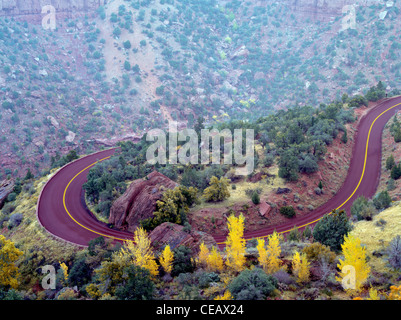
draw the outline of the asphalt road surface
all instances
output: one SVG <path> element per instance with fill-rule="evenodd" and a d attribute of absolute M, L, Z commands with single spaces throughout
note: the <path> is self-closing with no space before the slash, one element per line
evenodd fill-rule
<path fill-rule="evenodd" d="M 89 170 L 97 161 L 102 161 L 108 158 L 114 153 L 116 149 L 110 149 L 81 158 L 60 169 L 45 185 L 38 200 L 37 209 L 37 218 L 43 227 L 54 236 L 65 241 L 82 246 L 87 246 L 90 240 L 100 236 L 111 238 L 118 242 L 128 239 L 133 239 L 133 234 L 126 232 L 112 229 L 105 224 L 97 220 L 84 204 L 84 194 L 82 186 L 86 181 Z M 323 205 L 306 215 L 289 219 L 284 224 L 263 228 L 257 231 L 248 232 L 244 235 L 246 239 L 265 237 L 275 231 L 284 234 L 290 231 L 295 225 L 301 230 L 307 225 L 313 225 L 325 214 L 330 212 L 334 209 L 344 209 L 349 215 L 352 202 L 362 195 L 370 199 L 376 192 L 380 177 L 381 163 L 382 131 L 388 121 L 401 107 L 401 96 L 390 99 L 386 99 L 373 108 L 361 119 L 355 139 L 353 154 L 347 176 L 342 186 L 336 195 Z M 216 236 L 215 238 L 220 247 L 224 247 L 225 236 Z"/>

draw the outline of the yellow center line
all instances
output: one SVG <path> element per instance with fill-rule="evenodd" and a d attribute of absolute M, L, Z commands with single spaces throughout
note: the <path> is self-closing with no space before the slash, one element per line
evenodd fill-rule
<path fill-rule="evenodd" d="M 91 232 L 99 235 L 117 240 L 121 240 L 124 241 L 128 239 L 123 239 L 108 235 L 95 231 L 83 225 L 76 220 L 70 213 L 67 208 L 65 200 L 66 194 L 69 187 L 72 182 L 81 174 L 88 169 L 100 162 L 110 158 L 110 156 L 109 156 L 99 160 L 82 170 L 73 177 L 69 182 L 64 191 L 63 198 L 63 203 L 65 210 L 71 219 L 77 224 L 83 228 Z"/>

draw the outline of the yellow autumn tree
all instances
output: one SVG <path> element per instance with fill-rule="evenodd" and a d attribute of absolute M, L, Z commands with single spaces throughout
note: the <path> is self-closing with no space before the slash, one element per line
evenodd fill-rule
<path fill-rule="evenodd" d="M 201 266 L 207 266 L 208 258 L 210 252 L 206 245 L 202 242 L 199 247 L 199 252 L 197 260 L 198 265 Z"/>
<path fill-rule="evenodd" d="M 167 245 L 164 249 L 161 256 L 159 260 L 161 265 L 166 273 L 171 273 L 172 269 L 172 262 L 173 264 L 174 255 L 169 245 Z"/>
<path fill-rule="evenodd" d="M 23 253 L 23 252 L 16 248 L 14 244 L 11 240 L 7 240 L 3 235 L 0 235 L 0 285 L 7 287 L 16 288 L 18 287 L 18 281 L 19 273 L 18 268 L 15 263 Z"/>
<path fill-rule="evenodd" d="M 91 283 L 86 287 L 86 291 L 89 297 L 91 297 L 93 299 L 97 299 L 101 297 L 102 295 L 100 291 L 99 286 L 93 283 Z"/>
<path fill-rule="evenodd" d="M 310 264 L 305 253 L 300 254 L 297 250 L 293 255 L 292 264 L 293 274 L 295 275 L 297 279 L 296 281 L 299 283 L 305 283 L 309 281 L 310 271 L 309 272 Z"/>
<path fill-rule="evenodd" d="M 344 238 L 344 242 L 341 246 L 342 248 L 342 252 L 344 256 L 344 260 L 340 259 L 339 262 L 340 262 L 337 266 L 340 270 L 339 276 L 335 279 L 343 284 L 348 283 L 344 288 L 349 295 L 354 295 L 360 292 L 370 273 L 370 268 L 367 263 L 366 258 L 366 250 L 361 244 L 360 239 L 355 237 L 351 235 L 345 235 Z"/>
<path fill-rule="evenodd" d="M 67 283 L 68 281 L 68 267 L 64 262 L 62 263 L 59 261 L 60 266 L 63 272 L 64 282 Z"/>
<path fill-rule="evenodd" d="M 226 290 L 223 295 L 221 295 L 217 296 L 214 300 L 234 300 L 234 299 L 229 290 Z"/>
<path fill-rule="evenodd" d="M 380 296 L 377 290 L 371 287 L 369 290 L 369 298 L 368 296 L 367 300 L 380 300 Z"/>
<path fill-rule="evenodd" d="M 222 271 L 224 268 L 223 259 L 220 253 L 216 247 L 213 247 L 210 253 L 207 258 L 207 266 L 208 270 L 213 271 Z"/>
<path fill-rule="evenodd" d="M 281 258 L 280 260 L 281 251 L 280 242 L 282 238 L 282 236 L 275 231 L 274 233 L 268 236 L 267 255 L 267 261 L 266 272 L 270 274 L 277 272 L 281 267 L 282 263 Z"/>
<path fill-rule="evenodd" d="M 263 239 L 257 239 L 257 243 L 258 259 L 259 265 L 262 266 L 265 271 L 267 270 L 268 262 L 268 256 L 267 251 L 265 245 L 265 240 Z"/>
<path fill-rule="evenodd" d="M 134 241 L 129 240 L 125 241 L 124 245 L 120 250 L 118 254 L 121 258 L 128 257 L 132 264 L 144 268 L 148 270 L 152 276 L 158 276 L 158 267 L 155 258 L 154 254 L 151 248 L 151 242 L 146 232 L 141 226 L 135 230 L 134 237 Z"/>
<path fill-rule="evenodd" d="M 245 253 L 244 225 L 244 217 L 241 213 L 238 218 L 232 214 L 228 218 L 228 229 L 229 231 L 226 243 L 226 251 L 227 255 L 226 260 L 226 264 L 230 269 L 238 272 L 243 270 L 246 262 Z"/>
<path fill-rule="evenodd" d="M 393 286 L 390 287 L 390 292 L 386 297 L 387 300 L 401 300 L 401 285 L 399 286 L 398 287 L 393 285 Z"/>

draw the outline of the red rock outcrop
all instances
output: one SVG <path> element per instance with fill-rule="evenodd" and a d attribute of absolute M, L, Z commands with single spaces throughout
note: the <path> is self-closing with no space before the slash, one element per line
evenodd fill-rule
<path fill-rule="evenodd" d="M 154 171 L 144 178 L 136 180 L 129 186 L 124 194 L 114 202 L 110 211 L 109 223 L 110 223 L 123 230 L 134 232 L 141 220 L 152 217 L 156 207 L 156 202 L 161 199 L 163 192 L 168 189 L 173 189 L 179 185 L 159 172 Z"/>
<path fill-rule="evenodd" d="M 188 232 L 184 231 L 184 227 L 182 225 L 174 224 L 169 222 L 165 222 L 157 227 L 149 234 L 152 244 L 153 248 L 157 251 L 161 251 L 164 246 L 168 244 L 172 250 L 182 245 L 189 247 L 192 251 L 193 255 L 198 253 L 200 244 L 204 242 L 207 247 L 217 246 L 216 242 L 212 236 L 206 233 L 198 231 L 194 231 Z"/>
<path fill-rule="evenodd" d="M 306 18 L 310 18 L 318 20 L 328 20 L 334 16 L 342 15 L 342 9 L 347 5 L 355 5 L 357 1 L 345 0 L 330 0 L 332 1 L 324 0 L 289 0 L 285 1 L 294 12 L 299 14 Z"/>
<path fill-rule="evenodd" d="M 9 180 L 2 180 L 4 181 L 0 181 L 0 207 L 1 209 L 3 205 L 8 196 L 13 190 L 14 186 L 14 182 Z"/>

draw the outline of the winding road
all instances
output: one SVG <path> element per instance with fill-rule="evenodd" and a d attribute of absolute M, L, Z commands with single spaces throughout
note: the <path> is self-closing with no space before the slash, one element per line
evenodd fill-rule
<path fill-rule="evenodd" d="M 42 189 L 37 205 L 37 218 L 41 225 L 51 234 L 57 238 L 81 246 L 87 246 L 89 241 L 97 237 L 102 236 L 118 241 L 122 241 L 132 238 L 134 234 L 109 228 L 106 224 L 99 222 L 87 208 L 84 202 L 84 194 L 82 186 L 86 181 L 90 168 L 100 161 L 108 159 L 114 153 L 116 149 L 109 149 L 78 159 L 58 170 L 51 178 Z M 337 194 L 323 205 L 306 215 L 293 218 L 282 224 L 268 227 L 256 231 L 248 232 L 244 235 L 246 239 L 265 237 L 275 231 L 283 234 L 289 232 L 295 225 L 301 230 L 307 226 L 315 224 L 324 214 L 329 213 L 334 209 L 344 209 L 349 215 L 351 205 L 356 198 L 363 195 L 370 199 L 375 193 L 380 180 L 381 164 L 382 132 L 387 122 L 401 107 L 401 96 L 382 101 L 370 110 L 360 121 L 355 139 L 353 154 L 346 179 Z M 225 236 L 216 236 L 215 238 L 220 248 L 224 247 Z"/>

